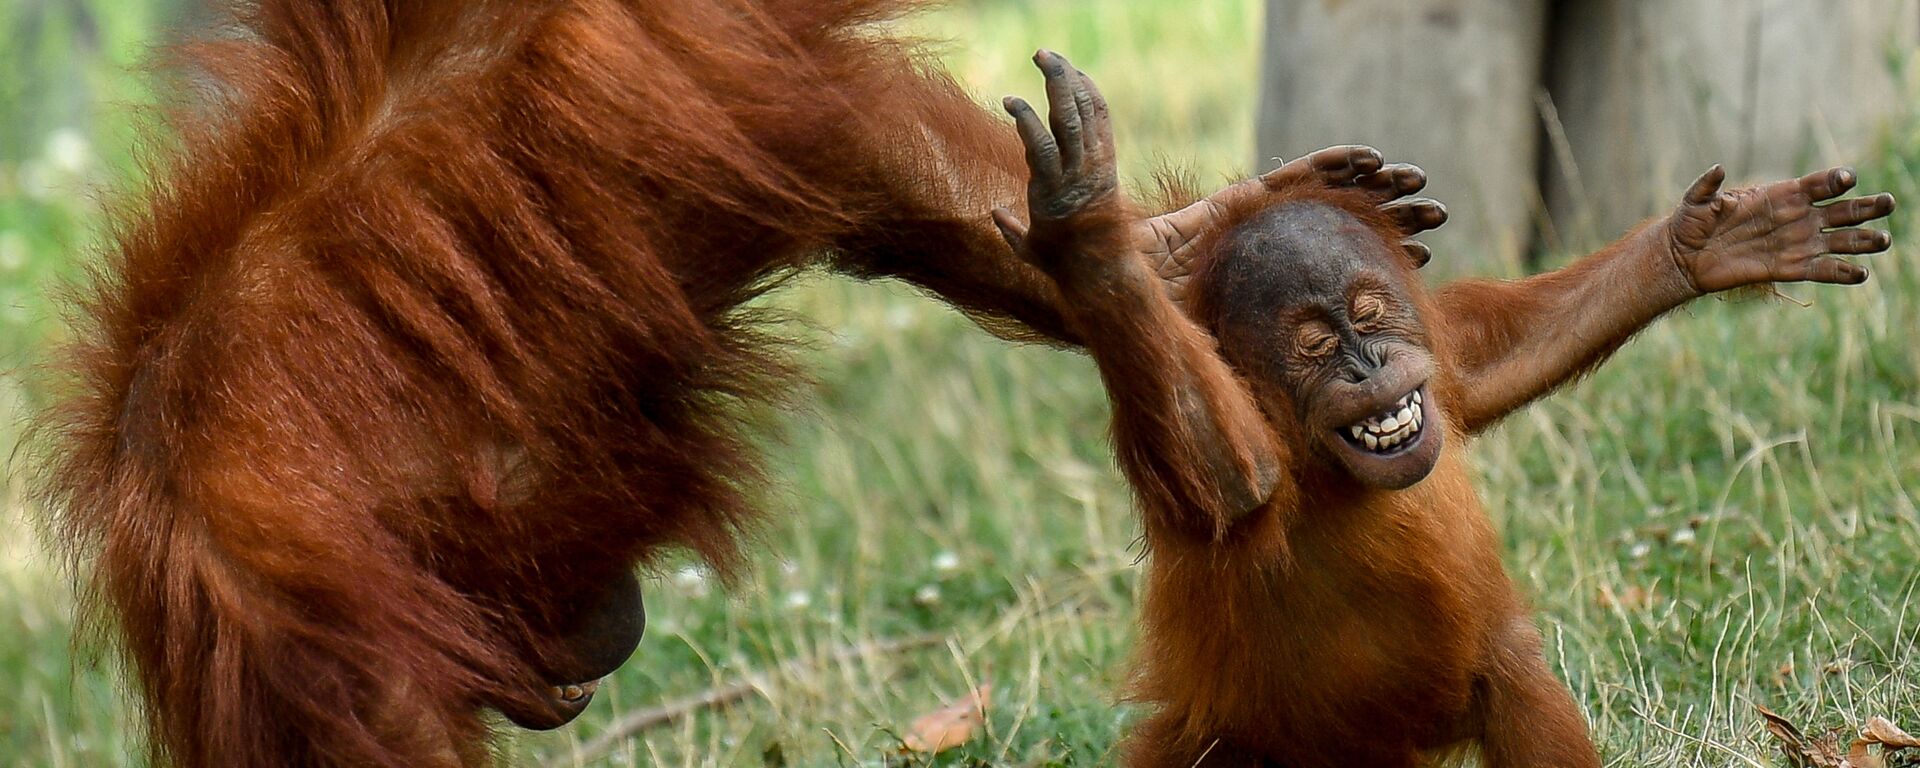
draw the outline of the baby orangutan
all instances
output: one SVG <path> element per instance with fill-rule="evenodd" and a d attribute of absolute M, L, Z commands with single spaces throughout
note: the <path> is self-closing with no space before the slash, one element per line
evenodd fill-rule
<path fill-rule="evenodd" d="M 1056 54 L 1036 57 L 1048 83 L 1051 128 L 1022 100 L 1006 101 L 1029 151 L 1031 227 L 1003 209 L 994 216 L 1016 251 L 1057 280 L 1069 320 L 1096 360 L 1112 400 L 1116 452 L 1140 502 L 1149 557 L 1134 697 L 1156 708 L 1124 745 L 1133 766 L 1413 766 L 1475 746 L 1488 768 L 1600 765 L 1579 707 L 1542 658 L 1538 633 L 1499 562 L 1498 540 L 1475 495 L 1465 457 L 1467 439 L 1514 410 L 1587 372 L 1658 316 L 1706 293 L 1778 281 L 1859 284 L 1867 271 L 1834 255 L 1885 251 L 1889 234 L 1855 227 L 1893 211 L 1889 194 L 1832 202 L 1856 183 L 1852 171 L 1837 168 L 1789 181 L 1725 192 L 1718 166 L 1691 185 L 1678 209 L 1564 269 L 1516 281 L 1458 281 L 1429 294 L 1415 273 L 1425 251 L 1402 248 L 1400 238 L 1446 218 L 1438 204 L 1418 199 L 1380 209 L 1354 192 L 1290 178 L 1263 178 L 1258 193 L 1202 203 L 1217 235 L 1165 238 L 1120 193 L 1106 106 L 1090 81 Z M 1169 295 L 1152 263 L 1191 271 L 1180 296 Z"/>

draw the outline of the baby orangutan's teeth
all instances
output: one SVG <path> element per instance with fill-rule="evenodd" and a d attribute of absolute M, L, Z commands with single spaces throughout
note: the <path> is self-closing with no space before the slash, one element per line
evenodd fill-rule
<path fill-rule="evenodd" d="M 1411 443 L 1422 427 L 1424 420 L 1422 395 L 1416 390 L 1399 399 L 1383 415 L 1369 418 L 1348 426 L 1345 430 L 1353 443 L 1376 453 L 1387 453 L 1400 446 Z"/>

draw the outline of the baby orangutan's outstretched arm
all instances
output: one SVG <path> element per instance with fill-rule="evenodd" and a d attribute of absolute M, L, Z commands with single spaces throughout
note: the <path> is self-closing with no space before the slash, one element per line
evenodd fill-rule
<path fill-rule="evenodd" d="M 863 277 L 896 277 L 924 288 L 1006 337 L 1078 345 L 1082 341 L 1067 327 L 1054 281 L 1008 250 L 986 213 L 994 207 L 1028 208 L 1021 191 L 1027 175 L 1020 141 L 956 86 L 935 75 L 903 83 L 897 88 L 863 95 L 861 127 L 854 135 L 872 143 L 880 169 L 862 180 L 876 203 L 859 225 L 834 244 L 838 268 Z M 1221 226 L 1224 212 L 1240 203 L 1258 200 L 1280 183 L 1304 179 L 1323 186 L 1361 189 L 1382 209 L 1394 212 L 1427 183 L 1424 172 L 1409 164 L 1387 164 L 1378 151 L 1361 145 L 1329 147 L 1293 160 L 1265 176 L 1235 183 L 1188 207 L 1148 219 L 1154 241 L 1142 244 L 1143 252 L 1177 304 L 1181 301 L 1196 243 Z M 1425 259 L 1423 245 L 1407 243 L 1416 260 Z M 1073 84 L 1050 81 L 1050 92 Z"/>
<path fill-rule="evenodd" d="M 1190 321 L 1173 302 L 1150 257 L 1165 254 L 1167 237 L 1133 208 L 1120 190 L 1107 106 L 1089 79 L 1057 54 L 1043 51 L 1035 57 L 1046 78 L 1052 131 L 1026 102 L 1010 97 L 1006 102 L 1028 152 L 1030 228 L 1005 209 L 996 210 L 994 218 L 1017 253 L 1057 282 L 1067 320 L 1096 361 L 1112 400 L 1116 448 L 1121 464 L 1141 498 L 1149 525 L 1173 524 L 1202 536 L 1220 537 L 1234 521 L 1281 494 L 1291 495 L 1278 447 L 1251 396 L 1216 353 L 1213 337 Z"/>
<path fill-rule="evenodd" d="M 1709 293 L 1764 283 L 1802 281 L 1854 285 L 1866 281 L 1868 271 L 1833 254 L 1870 254 L 1889 248 L 1889 233 L 1857 227 L 1894 211 L 1894 197 L 1883 194 L 1817 205 L 1845 194 L 1858 181 L 1852 169 L 1834 168 L 1797 179 L 1721 192 L 1725 172 L 1716 165 L 1694 183 L 1673 215 L 1647 223 L 1615 243 L 1563 269 L 1516 281 L 1471 280 L 1447 285 L 1439 293 L 1450 349 L 1461 378 L 1462 401 L 1451 412 L 1459 427 L 1473 433 L 1600 364 L 1627 339 L 1666 312 Z"/>

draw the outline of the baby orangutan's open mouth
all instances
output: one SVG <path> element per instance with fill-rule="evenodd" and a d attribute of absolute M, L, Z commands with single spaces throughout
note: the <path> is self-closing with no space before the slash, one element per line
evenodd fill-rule
<path fill-rule="evenodd" d="M 1405 489 L 1425 478 L 1436 465 L 1443 440 L 1443 429 L 1434 429 L 1437 410 L 1429 384 L 1422 382 L 1382 405 L 1368 407 L 1372 412 L 1356 420 L 1343 423 L 1331 430 L 1337 437 L 1330 437 L 1325 441 L 1352 477 L 1369 486 L 1389 490 Z"/>
<path fill-rule="evenodd" d="M 1420 434 L 1424 418 L 1422 392 L 1417 389 L 1402 397 L 1383 412 L 1349 426 L 1344 436 L 1350 444 L 1380 455 L 1387 456 L 1413 448 Z"/>

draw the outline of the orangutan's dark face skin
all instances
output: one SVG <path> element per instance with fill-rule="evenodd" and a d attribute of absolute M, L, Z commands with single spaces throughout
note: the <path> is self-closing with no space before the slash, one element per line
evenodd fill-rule
<path fill-rule="evenodd" d="M 1430 383 L 1436 369 L 1423 324 L 1409 296 L 1412 268 L 1401 251 L 1345 211 L 1316 202 L 1265 211 L 1239 226 L 1223 244 L 1204 291 L 1224 353 L 1245 374 L 1286 395 L 1290 403 L 1266 402 L 1270 416 L 1291 410 L 1311 444 L 1353 478 L 1370 487 L 1393 490 L 1406 488 L 1425 478 L 1435 466 L 1444 440 Z"/>

